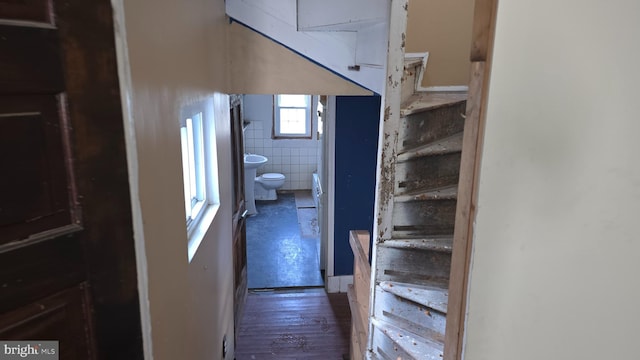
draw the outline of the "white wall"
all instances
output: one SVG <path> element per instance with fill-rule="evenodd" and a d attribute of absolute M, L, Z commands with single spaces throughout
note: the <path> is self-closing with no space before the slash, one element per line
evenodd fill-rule
<path fill-rule="evenodd" d="M 470 285 L 465 360 L 612 359 L 638 359 L 640 355 L 640 243 L 639 239 L 640 193 L 640 131 L 638 89 L 640 82 L 640 20 L 640 2 L 627 0 L 595 1 L 522 0 L 499 2 L 496 40 L 479 189 L 479 202 Z"/>
<path fill-rule="evenodd" d="M 316 171 L 318 166 L 318 154 L 320 150 L 320 143 L 316 135 L 318 125 L 316 107 L 317 97 L 313 96 L 312 125 L 313 139 L 272 139 L 273 95 L 244 95 L 244 119 L 251 122 L 244 134 L 244 140 L 245 152 L 258 154 L 266 156 L 269 160 L 264 166 L 258 169 L 258 175 L 268 172 L 275 172 L 284 174 L 286 178 L 283 190 L 311 189 L 312 173 Z"/>
<path fill-rule="evenodd" d="M 119 62 L 127 128 L 131 188 L 135 225 L 146 358 L 158 360 L 193 359 L 221 359 L 223 335 L 227 335 L 229 352 L 226 359 L 233 359 L 233 270 L 231 242 L 231 153 L 228 96 L 223 94 L 227 82 L 225 49 L 227 40 L 223 1 L 182 0 L 146 0 L 130 1 L 114 0 L 115 9 L 124 9 L 116 18 L 116 37 L 124 42 L 119 55 Z M 214 112 L 219 170 L 220 207 L 214 220 L 192 261 L 188 262 L 180 148 L 179 115 L 182 107 L 204 100 Z"/>

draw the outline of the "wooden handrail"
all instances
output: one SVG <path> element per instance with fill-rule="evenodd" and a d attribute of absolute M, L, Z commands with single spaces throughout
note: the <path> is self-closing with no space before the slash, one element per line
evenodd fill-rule
<path fill-rule="evenodd" d="M 369 243 L 370 235 L 368 231 L 362 230 L 351 230 L 349 236 L 349 242 L 352 250 L 354 254 L 354 264 L 367 273 L 365 274 L 370 276 L 371 272 L 371 268 L 368 257 L 370 244 Z"/>
<path fill-rule="evenodd" d="M 363 358 L 366 350 L 366 345 L 368 337 L 369 321 L 369 304 L 371 269 L 369 261 L 370 239 L 370 235 L 368 231 L 358 230 L 352 230 L 349 234 L 349 242 L 354 255 L 354 284 L 349 286 L 348 293 L 349 300 L 352 316 L 352 325 L 350 358 L 355 359 Z"/>

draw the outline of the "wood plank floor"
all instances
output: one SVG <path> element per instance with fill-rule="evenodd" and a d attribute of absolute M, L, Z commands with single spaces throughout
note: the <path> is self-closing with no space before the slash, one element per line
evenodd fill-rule
<path fill-rule="evenodd" d="M 236 349 L 236 360 L 288 359 L 311 360 L 339 360 L 348 359 L 351 315 L 346 294 L 326 294 L 323 289 L 300 291 L 282 291 L 259 293 L 251 293 L 248 298 L 240 328 Z"/>

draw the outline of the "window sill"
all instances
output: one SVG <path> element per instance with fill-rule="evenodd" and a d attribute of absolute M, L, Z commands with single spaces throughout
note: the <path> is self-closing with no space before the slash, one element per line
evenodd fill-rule
<path fill-rule="evenodd" d="M 190 264 L 194 257 L 200 245 L 212 223 L 218 210 L 220 206 L 219 204 L 209 204 L 206 208 L 196 224 L 192 227 L 188 233 L 188 261 Z"/>

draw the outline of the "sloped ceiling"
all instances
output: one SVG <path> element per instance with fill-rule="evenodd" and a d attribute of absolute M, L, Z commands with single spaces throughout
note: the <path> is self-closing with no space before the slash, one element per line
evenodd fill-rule
<path fill-rule="evenodd" d="M 333 95 L 372 95 L 371 91 L 357 85 L 314 63 L 285 47 L 238 23 L 232 23 L 229 27 L 229 81 L 228 92 L 243 94 L 268 94 L 289 93 Z"/>

